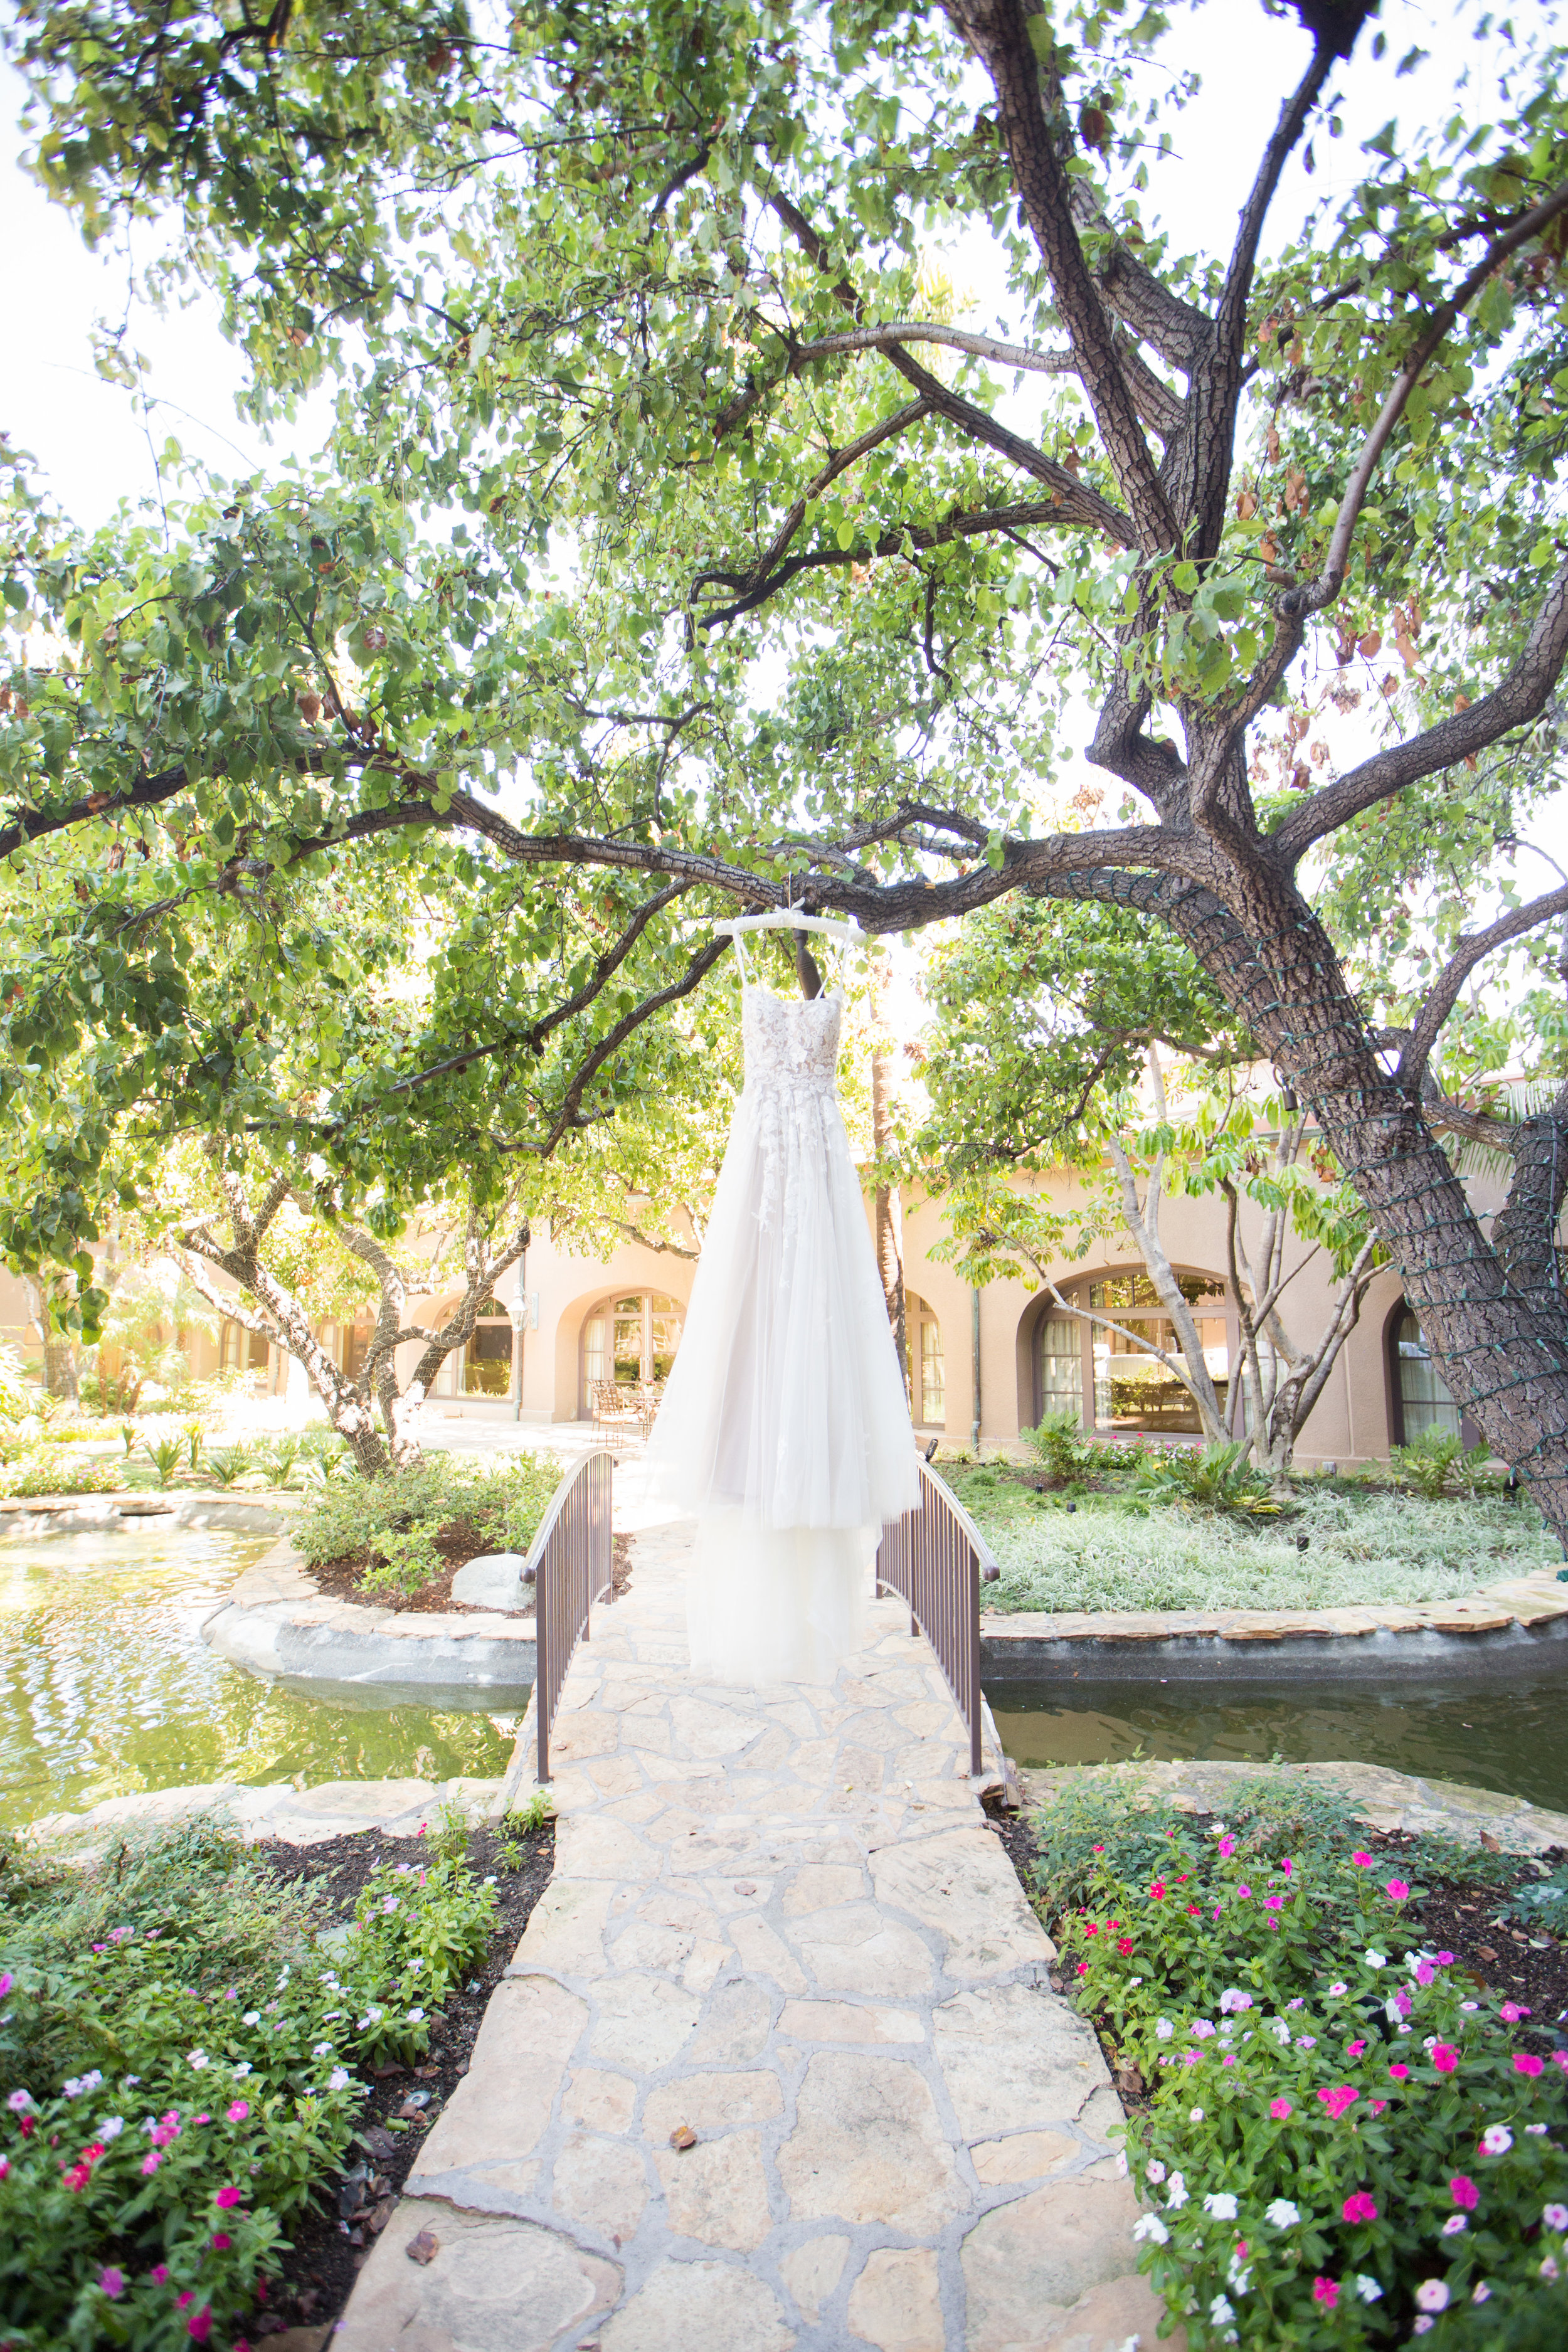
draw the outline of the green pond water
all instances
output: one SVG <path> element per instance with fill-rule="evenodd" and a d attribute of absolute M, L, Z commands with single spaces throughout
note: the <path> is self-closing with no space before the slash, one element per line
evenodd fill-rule
<path fill-rule="evenodd" d="M 1079 1682 L 1070 1688 L 1016 1684 L 988 1685 L 986 1692 L 1005 1749 L 1024 1768 L 1124 1760 L 1137 1752 L 1159 1759 L 1308 1762 L 1352 1760 L 1510 1794 L 1568 1812 L 1568 1695 L 1562 1678 L 1543 1678 L 1507 1684 L 1396 1684 L 1363 1689 L 1318 1680 L 1300 1686 Z"/>
<path fill-rule="evenodd" d="M 0 1540 L 0 1825 L 17 1826 L 52 1811 L 82 1809 L 110 1797 L 225 1779 L 247 1784 L 289 1780 L 301 1786 L 335 1779 L 496 1777 L 506 1768 L 521 1713 L 492 1712 L 502 1697 L 491 1691 L 487 1710 L 449 1704 L 440 1708 L 336 1688 L 325 1696 L 300 1685 L 265 1681 L 226 1663 L 203 1643 L 198 1627 L 240 1572 L 273 1538 L 184 1528 L 127 1528 Z"/>

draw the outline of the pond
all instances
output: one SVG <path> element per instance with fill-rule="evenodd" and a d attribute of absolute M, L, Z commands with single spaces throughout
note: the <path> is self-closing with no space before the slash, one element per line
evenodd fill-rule
<path fill-rule="evenodd" d="M 0 1539 L 0 1826 L 14 1827 L 51 1811 L 84 1809 L 110 1797 L 213 1780 L 309 1784 L 339 1779 L 499 1777 L 510 1758 L 525 1695 L 515 1695 L 516 1715 L 492 1688 L 471 1711 L 454 1695 L 439 1709 L 357 1689 L 323 1696 L 297 1685 L 264 1681 L 224 1661 L 201 1640 L 199 1626 L 241 1571 L 273 1540 L 217 1530 L 153 1527 Z"/>
<path fill-rule="evenodd" d="M 1300 1685 L 1079 1682 L 1065 1706 L 1060 1685 L 988 1684 L 986 1693 L 1006 1752 L 1024 1768 L 1124 1760 L 1138 1751 L 1160 1760 L 1358 1761 L 1416 1776 L 1469 1784 L 1568 1812 L 1568 1719 L 1561 1677 L 1523 1683 L 1399 1683 L 1382 1691 L 1320 1681 Z"/>

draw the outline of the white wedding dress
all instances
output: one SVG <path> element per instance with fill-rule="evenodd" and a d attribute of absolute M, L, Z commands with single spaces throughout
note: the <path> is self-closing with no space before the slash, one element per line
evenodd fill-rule
<path fill-rule="evenodd" d="M 753 1686 L 784 1681 L 829 1682 L 859 1637 L 880 1527 L 916 1505 L 919 1477 L 911 1426 L 862 1196 L 834 1091 L 842 1000 L 839 992 L 788 1002 L 742 977 L 745 1083 L 721 1170 L 679 1348 L 647 1446 L 654 1490 L 699 1522 L 687 1604 L 692 1667 L 711 1680 Z"/>

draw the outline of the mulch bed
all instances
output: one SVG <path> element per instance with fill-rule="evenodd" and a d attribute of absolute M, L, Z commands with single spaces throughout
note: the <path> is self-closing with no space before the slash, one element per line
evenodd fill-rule
<path fill-rule="evenodd" d="M 465 1989 L 448 1997 L 442 2017 L 433 2025 L 427 2061 L 410 2069 L 398 2064 L 378 2071 L 363 2104 L 347 2171 L 318 2191 L 318 2202 L 292 2221 L 292 2242 L 270 2280 L 268 2305 L 248 2322 L 252 2336 L 267 2336 L 294 2326 L 321 2328 L 339 2317 L 378 2232 L 385 2225 L 426 2133 L 466 2073 L 486 2007 L 552 1873 L 554 1853 L 554 1823 L 516 1839 L 524 1851 L 520 1869 L 509 1869 L 495 1830 L 471 1832 L 468 1857 L 477 1874 L 496 1876 L 497 1925 L 482 1965 Z M 360 1891 L 377 1863 L 428 1863 L 427 1840 L 390 1838 L 373 1831 L 340 1837 L 306 1849 L 261 1843 L 253 1855 L 281 1882 L 325 1878 L 331 1919 L 351 1918 Z"/>
<path fill-rule="evenodd" d="M 1428 1887 L 1426 1895 L 1409 1907 L 1421 1924 L 1424 1943 L 1451 1952 L 1481 1989 L 1529 2009 L 1531 2021 L 1517 2030 L 1516 2040 L 1543 2056 L 1568 2043 L 1568 1944 L 1541 1931 L 1529 1935 L 1500 1916 L 1514 1887 L 1538 1883 L 1538 1874 L 1524 1857 L 1504 1880 L 1439 1879 L 1409 1867 L 1421 1841 L 1407 1832 L 1365 1832 L 1365 1846 Z M 1033 1890 L 1030 1868 L 1039 1850 L 1027 1814 L 992 1813 L 993 1824 L 999 1832 L 1027 1895 Z M 1130 2110 L 1147 2106 L 1142 2076 L 1124 2063 L 1113 2042 L 1093 2019 L 1120 2095 Z M 1203 1836 L 1214 1817 L 1196 1813 L 1187 1818 L 1194 1835 Z M 1561 1848 L 1538 1857 L 1553 1870 L 1567 1857 Z M 1065 1994 L 1069 1989 L 1053 1969 L 1051 1987 Z"/>
<path fill-rule="evenodd" d="M 433 1538 L 447 1566 L 415 1592 L 381 1589 L 366 1591 L 359 1580 L 365 1570 L 379 1563 L 367 1547 L 309 1567 L 307 1570 L 324 1596 L 376 1606 L 395 1612 L 448 1613 L 490 1613 L 479 1605 L 454 1601 L 450 1593 L 455 1574 L 471 1559 L 504 1548 L 492 1532 L 482 1530 L 468 1519 L 450 1521 Z M 629 1539 L 619 1533 L 613 1538 L 613 1586 L 617 1596 L 628 1588 L 631 1570 Z M 526 1608 L 518 1613 L 531 1614 L 531 1592 L 525 1589 Z"/>

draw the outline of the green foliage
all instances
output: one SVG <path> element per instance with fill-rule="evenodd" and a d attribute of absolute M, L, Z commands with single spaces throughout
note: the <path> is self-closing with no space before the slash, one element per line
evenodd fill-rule
<path fill-rule="evenodd" d="M 1475 1997 L 1472 1980 L 1420 1941 L 1420 1888 L 1366 1853 L 1352 1836 L 1293 1838 L 1286 1822 L 1215 1823 L 1210 1835 L 1138 1815 L 1125 1796 L 1118 1806 L 1073 1805 L 1058 1834 L 1049 1807 L 1038 1823 L 1047 1851 L 1066 1849 L 1046 1883 L 1068 1900 L 1065 1916 L 1047 1906 L 1075 1996 L 1151 2085 L 1152 2106 L 1127 2127 L 1129 2163 L 1149 2208 L 1133 2232 L 1144 2243 L 1143 2265 L 1197 2352 L 1242 2340 L 1307 2347 L 1406 2342 L 1422 2315 L 1445 2311 L 1439 2341 L 1547 2345 L 1568 2320 L 1568 2280 L 1557 2260 L 1568 2225 L 1568 2155 L 1560 2143 L 1562 2088 L 1554 2068 L 1522 2046 L 1518 2007 Z M 1102 1828 L 1083 1859 L 1085 1832 Z"/>
<path fill-rule="evenodd" d="M 1458 1435 L 1429 1426 L 1409 1444 L 1390 1449 L 1390 1469 L 1394 1477 L 1428 1499 L 1436 1499 L 1453 1491 L 1474 1491 L 1482 1481 L 1490 1449 L 1484 1444 L 1467 1450 Z"/>
<path fill-rule="evenodd" d="M 277 1438 L 256 1450 L 255 1466 L 261 1470 L 269 1487 L 286 1488 L 289 1486 L 301 1453 L 301 1441 L 291 1433 Z"/>
<path fill-rule="evenodd" d="M 443 1454 L 426 1457 L 418 1466 L 374 1478 L 341 1482 L 320 1492 L 300 1515 L 294 1539 L 309 1563 L 321 1562 L 369 1549 L 384 1565 L 361 1573 L 365 1588 L 416 1591 L 442 1566 L 432 1539 L 442 1528 L 456 1521 L 471 1521 L 498 1549 L 526 1550 L 561 1477 L 561 1465 L 552 1456 L 523 1454 L 497 1463 Z"/>
<path fill-rule="evenodd" d="M 252 1459 L 247 1448 L 237 1444 L 227 1447 L 214 1449 L 207 1454 L 205 1466 L 207 1477 L 216 1486 L 226 1489 L 248 1473 L 252 1466 Z"/>
<path fill-rule="evenodd" d="M 1245 1442 L 1230 1441 L 1196 1449 L 1174 1447 L 1161 1453 L 1147 1453 L 1139 1464 L 1134 1490 L 1154 1501 L 1187 1503 L 1217 1511 L 1238 1512 L 1256 1517 L 1279 1516 L 1285 1506 L 1269 1496 L 1268 1482 L 1247 1464 Z"/>
<path fill-rule="evenodd" d="M 1085 1435 L 1080 1416 L 1069 1408 L 1060 1408 L 1045 1414 L 1037 1426 L 1020 1431 L 1021 1439 L 1035 1455 L 1050 1484 L 1063 1486 L 1106 1469 L 1117 1450 Z"/>
<path fill-rule="evenodd" d="M 143 1440 L 143 1449 L 153 1465 L 160 1488 L 167 1488 L 183 1465 L 186 1450 L 184 1444 L 177 1437 L 166 1436 L 154 1440 Z"/>
<path fill-rule="evenodd" d="M 174 2352 L 210 2329 L 226 2344 L 251 2307 L 258 2277 L 273 2269 L 290 2219 L 342 2164 L 363 2090 L 353 2070 L 416 2058 L 427 2046 L 430 2017 L 483 1953 L 494 1917 L 494 1895 L 458 1863 L 417 1871 L 384 1865 L 363 1889 L 353 1927 L 321 1939 L 321 1906 L 314 1888 L 279 1886 L 219 1828 L 199 1822 L 142 1846 L 123 1845 L 95 1868 L 58 1870 L 9 1843 L 0 1848 L 0 1946 L 6 2004 L 0 2015 L 0 2075 L 9 2097 L 0 2113 L 0 2306 L 16 2352 L 126 2343 L 141 2352 Z"/>
<path fill-rule="evenodd" d="M 16 1460 L 0 1463 L 0 1496 L 83 1495 L 113 1491 L 124 1482 L 112 1465 L 97 1460 L 83 1460 L 68 1448 L 38 1443 L 23 1450 Z"/>

